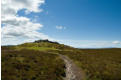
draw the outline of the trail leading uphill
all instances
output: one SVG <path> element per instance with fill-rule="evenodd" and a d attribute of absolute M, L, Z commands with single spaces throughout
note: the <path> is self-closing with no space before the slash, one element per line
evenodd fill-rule
<path fill-rule="evenodd" d="M 72 60 L 66 56 L 59 54 L 60 56 L 64 61 L 66 65 L 66 77 L 63 79 L 68 80 L 83 80 L 84 78 L 84 74 L 80 68 L 74 64 Z"/>

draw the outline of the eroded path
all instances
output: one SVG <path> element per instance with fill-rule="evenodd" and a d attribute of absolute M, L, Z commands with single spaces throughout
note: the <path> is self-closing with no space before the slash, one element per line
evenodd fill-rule
<path fill-rule="evenodd" d="M 84 74 L 81 69 L 80 67 L 79 69 L 79 67 L 74 64 L 76 63 L 72 63 L 74 62 L 68 57 L 64 55 L 59 54 L 60 57 L 64 60 L 66 67 L 66 77 L 63 79 L 68 80 L 83 80 L 85 75 Z"/>

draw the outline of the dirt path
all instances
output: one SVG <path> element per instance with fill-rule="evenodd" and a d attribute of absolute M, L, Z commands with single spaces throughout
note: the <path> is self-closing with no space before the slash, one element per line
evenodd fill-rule
<path fill-rule="evenodd" d="M 63 79 L 68 80 L 83 80 L 85 75 L 84 74 L 81 69 L 82 68 L 80 68 L 74 64 L 72 60 L 66 56 L 59 54 L 59 55 L 64 61 L 66 65 L 66 77 Z"/>

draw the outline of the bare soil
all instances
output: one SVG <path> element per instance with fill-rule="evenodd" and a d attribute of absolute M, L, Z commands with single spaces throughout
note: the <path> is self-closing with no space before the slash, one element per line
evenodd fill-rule
<path fill-rule="evenodd" d="M 68 80 L 81 80 L 85 79 L 85 75 L 81 68 L 80 68 L 68 57 L 64 55 L 59 54 L 62 59 L 64 60 L 66 67 L 66 77 L 63 79 Z"/>

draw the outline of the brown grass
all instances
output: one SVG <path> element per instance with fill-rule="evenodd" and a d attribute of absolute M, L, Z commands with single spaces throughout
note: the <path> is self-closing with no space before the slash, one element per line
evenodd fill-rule
<path fill-rule="evenodd" d="M 38 80 L 58 80 L 63 79 L 64 76 L 65 78 L 65 73 L 64 68 L 65 70 L 64 66 L 65 67 L 63 60 L 62 60 L 57 56 L 59 55 L 48 53 L 42 52 L 35 50 L 31 50 L 23 49 L 19 51 L 15 50 L 12 50 L 15 48 L 11 47 L 3 47 L 2 52 L 2 80 L 35 80 L 33 79 Z"/>

